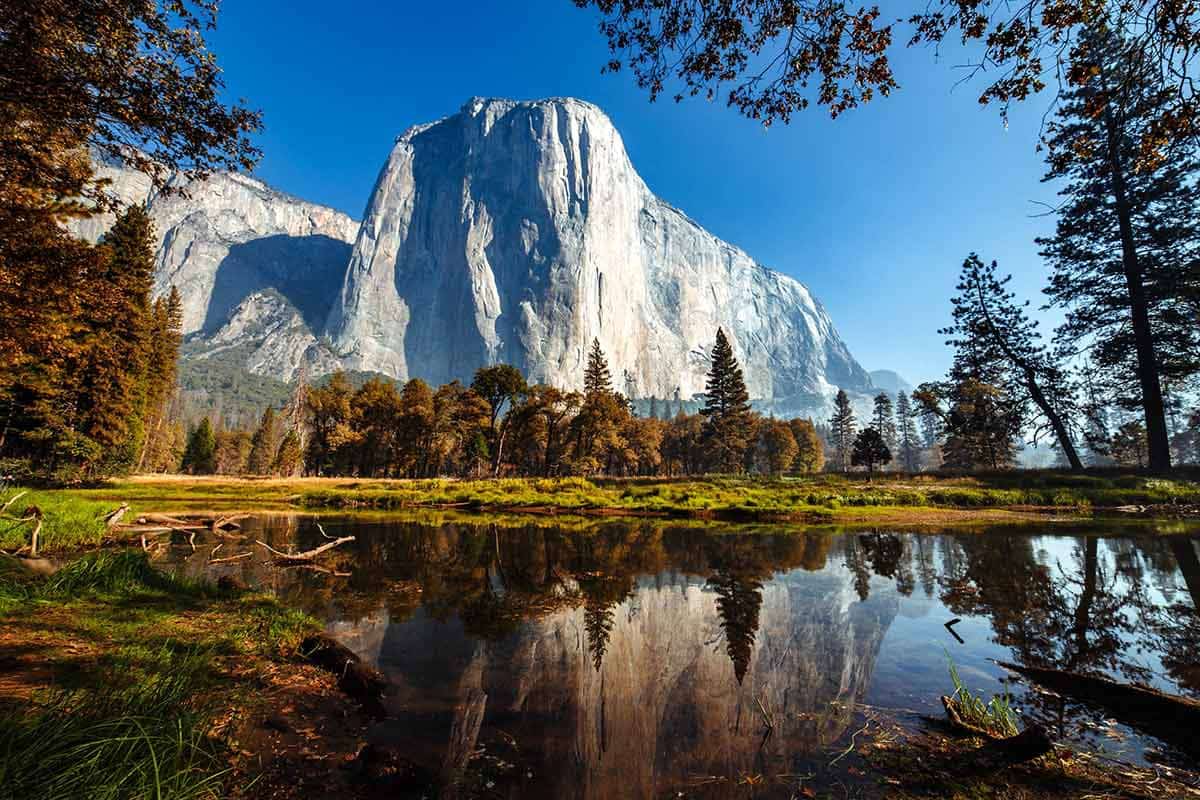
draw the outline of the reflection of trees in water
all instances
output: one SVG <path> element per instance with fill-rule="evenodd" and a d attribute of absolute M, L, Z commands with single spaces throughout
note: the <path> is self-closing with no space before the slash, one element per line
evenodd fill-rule
<path fill-rule="evenodd" d="M 721 627 L 725 634 L 727 652 L 734 666 L 734 671 L 737 682 L 742 683 L 750 661 L 759 624 L 759 613 L 762 603 L 762 582 L 752 574 L 724 571 L 720 571 L 706 582 L 708 587 L 717 593 L 716 603 L 721 622 Z"/>
<path fill-rule="evenodd" d="M 1086 537 L 1073 549 L 1069 557 L 1048 563 L 1034 550 L 1034 539 L 1012 536 L 959 537 L 952 545 L 964 555 L 954 572 L 944 575 L 942 601 L 956 614 L 990 616 L 997 643 L 1010 647 L 1023 664 L 1087 672 L 1111 672 L 1139 681 L 1147 678 L 1144 666 L 1122 658 L 1125 642 L 1136 630 L 1128 611 L 1141 605 L 1139 584 L 1121 580 L 1098 556 L 1098 538 Z"/>

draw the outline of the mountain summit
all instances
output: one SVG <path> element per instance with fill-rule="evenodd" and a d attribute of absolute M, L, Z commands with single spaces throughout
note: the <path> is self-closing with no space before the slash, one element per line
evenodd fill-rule
<path fill-rule="evenodd" d="M 751 397 L 782 414 L 824 408 L 837 388 L 867 393 L 872 381 L 843 343 L 826 312 L 801 283 L 757 263 L 743 251 L 717 238 L 651 192 L 628 159 L 621 137 L 607 116 L 593 104 L 567 98 L 527 102 L 474 98 L 449 118 L 411 128 L 398 138 L 379 175 L 351 252 L 344 256 L 348 218 L 256 185 L 230 184 L 230 176 L 216 176 L 188 192 L 199 219 L 150 207 L 163 235 L 159 284 L 188 278 L 188 253 L 175 252 L 183 225 L 188 250 L 202 254 L 204 279 L 187 283 L 192 359 L 236 351 L 249 371 L 289 379 L 303 359 L 312 375 L 342 367 L 437 383 L 470 379 L 477 367 L 498 362 L 513 363 L 533 381 L 578 389 L 590 343 L 597 338 L 609 359 L 618 389 L 634 397 L 689 397 L 702 391 L 716 329 L 723 327 L 742 366 Z"/>

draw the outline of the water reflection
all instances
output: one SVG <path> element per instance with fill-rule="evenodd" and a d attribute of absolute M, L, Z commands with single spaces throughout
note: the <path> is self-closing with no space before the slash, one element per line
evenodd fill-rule
<path fill-rule="evenodd" d="M 1198 696 L 1200 559 L 1193 539 L 1048 536 L 788 533 L 741 535 L 656 523 L 603 522 L 574 531 L 557 525 L 463 520 L 427 522 L 324 519 L 329 535 L 357 534 L 358 540 L 335 555 L 347 579 L 320 573 L 276 570 L 248 560 L 212 568 L 252 585 L 268 587 L 326 619 L 332 633 L 387 674 L 394 687 L 387 701 L 389 718 L 373 735 L 447 778 L 460 773 L 482 748 L 506 743 L 520 767 L 488 792 L 510 797 L 577 797 L 744 796 L 745 783 L 764 779 L 755 796 L 792 796 L 788 777 L 821 773 L 830 781 L 829 754 L 844 747 L 861 703 L 933 713 L 946 686 L 946 652 L 978 691 L 1005 691 L 995 659 L 1108 675 Z M 1138 758 L 1147 742 L 1103 724 L 1102 716 L 1018 686 L 1010 686 L 1023 710 L 1057 725 L 1061 736 Z M 312 546 L 320 537 L 310 519 L 266 516 L 250 522 L 247 533 L 275 545 Z M 941 626 L 951 616 L 963 617 L 961 646 Z M 200 571 L 208 555 L 198 551 L 184 568 Z"/>

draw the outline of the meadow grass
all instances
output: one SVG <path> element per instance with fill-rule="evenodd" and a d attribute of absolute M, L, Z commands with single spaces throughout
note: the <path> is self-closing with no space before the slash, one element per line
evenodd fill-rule
<path fill-rule="evenodd" d="M 7 511 L 7 515 L 20 517 L 28 507 L 34 506 L 41 510 L 43 516 L 39 550 L 50 553 L 100 546 L 108 533 L 102 517 L 120 504 L 87 496 L 74 491 L 52 490 L 29 490 L 19 487 L 7 487 L 0 495 L 0 505 L 19 493 L 25 492 Z M 0 550 L 15 550 L 29 543 L 31 524 L 0 518 Z"/>
<path fill-rule="evenodd" d="M 0 647 L 28 644 L 20 638 L 33 634 L 55 676 L 55 688 L 36 693 L 28 703 L 0 703 L 0 800 L 68 798 L 187 800 L 225 796 L 230 756 L 212 734 L 214 717 L 248 689 L 229 677 L 226 661 L 291 655 L 319 625 L 306 615 L 283 608 L 265 595 L 222 591 L 209 584 L 161 573 L 141 551 L 101 551 L 83 556 L 48 577 L 29 574 L 9 557 L 0 557 Z"/>
<path fill-rule="evenodd" d="M 95 488 L 64 490 L 65 504 L 91 502 L 94 510 L 107 510 L 121 501 L 156 510 L 198 508 L 396 509 L 426 507 L 505 511 L 530 510 L 593 513 L 600 512 L 759 521 L 789 520 L 828 525 L 842 520 L 919 519 L 935 510 L 956 510 L 965 519 L 973 511 L 981 517 L 1013 509 L 1048 508 L 1081 515 L 1126 505 L 1200 505 L 1200 475 L 1193 471 L 1168 478 L 1112 471 L 1077 474 L 1058 471 L 1012 471 L 971 476 L 923 473 L 918 475 L 878 474 L 870 481 L 863 475 L 823 474 L 777 478 L 718 476 L 687 478 L 507 478 L 478 480 L 315 478 L 275 479 L 222 477 L 150 476 L 112 482 Z M 93 533 L 77 537 L 84 542 L 97 535 Z"/>

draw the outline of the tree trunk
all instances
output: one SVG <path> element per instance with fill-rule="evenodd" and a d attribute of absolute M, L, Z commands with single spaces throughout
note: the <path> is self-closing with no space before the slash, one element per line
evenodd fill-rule
<path fill-rule="evenodd" d="M 1163 398 L 1142 272 L 1138 259 L 1133 233 L 1131 205 L 1127 193 L 1120 147 L 1121 132 L 1113 116 L 1111 106 L 1106 104 L 1104 114 L 1111 185 L 1120 233 L 1123 269 L 1128 293 L 1137 361 L 1137 375 L 1141 390 L 1149 448 L 1149 468 L 1155 471 L 1166 471 L 1171 469 L 1171 461 Z"/>
<path fill-rule="evenodd" d="M 1073 471 L 1082 471 L 1084 467 L 1062 418 L 1047 400 L 1036 379 L 1036 374 L 1027 364 L 1023 369 L 1026 379 L 1026 386 L 1034 402 L 1045 415 L 1051 426 L 1062 450 L 1070 466 Z"/>

